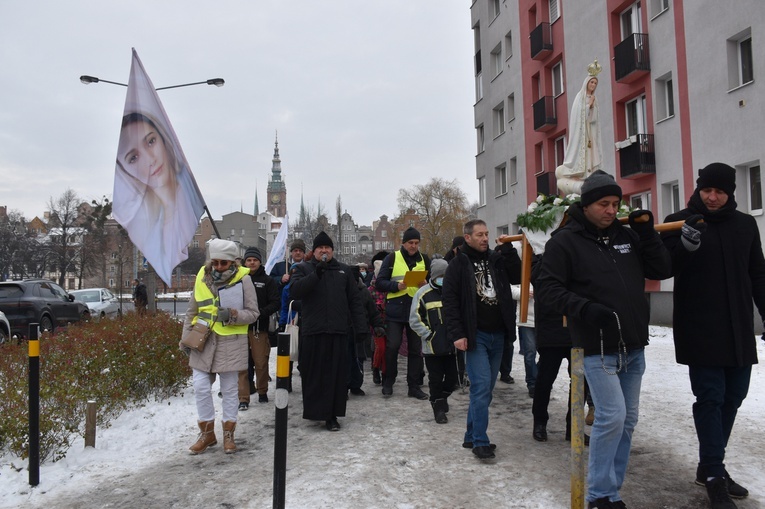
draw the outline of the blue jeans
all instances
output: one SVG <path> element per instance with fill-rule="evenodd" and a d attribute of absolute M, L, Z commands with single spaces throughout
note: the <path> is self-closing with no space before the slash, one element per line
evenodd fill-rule
<path fill-rule="evenodd" d="M 486 332 L 478 330 L 476 334 L 476 348 L 466 352 L 466 368 L 470 383 L 470 397 L 467 418 L 467 428 L 464 438 L 464 442 L 472 442 L 474 447 L 483 446 L 488 446 L 490 442 L 487 433 L 489 414 L 489 407 L 497 377 L 504 347 L 505 336 L 504 332 Z"/>
<path fill-rule="evenodd" d="M 693 405 L 693 416 L 699 444 L 699 463 L 708 477 L 720 477 L 725 476 L 724 458 L 727 445 L 735 420 L 738 409 L 747 395 L 750 382 L 751 365 L 740 367 L 717 367 L 689 366 L 689 374 L 692 391 L 697 400 Z"/>
<path fill-rule="evenodd" d="M 642 379 L 645 369 L 644 348 L 627 351 L 624 369 L 617 374 L 608 374 L 604 370 L 614 373 L 617 366 L 617 354 L 606 355 L 602 361 L 600 354 L 584 356 L 584 370 L 595 407 L 595 421 L 592 427 L 588 468 L 588 483 L 587 502 L 606 497 L 612 501 L 621 500 L 619 492 L 624 480 L 630 453 L 632 434 L 638 421 L 639 399 Z"/>
<path fill-rule="evenodd" d="M 525 377 L 526 384 L 529 389 L 534 388 L 536 384 L 536 380 L 538 372 L 536 358 L 536 333 L 535 328 L 531 327 L 519 326 L 518 330 L 520 346 L 521 351 L 524 357 Z"/>

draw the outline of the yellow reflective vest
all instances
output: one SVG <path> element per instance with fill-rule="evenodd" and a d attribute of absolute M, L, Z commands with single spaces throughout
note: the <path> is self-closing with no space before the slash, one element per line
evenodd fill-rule
<path fill-rule="evenodd" d="M 426 271 L 424 257 L 420 255 L 420 259 L 411 270 L 409 268 L 400 250 L 395 251 L 395 257 L 390 280 L 397 283 L 403 280 L 406 272 L 410 270 L 415 271 Z M 403 296 L 407 294 L 413 298 L 419 287 L 408 287 L 403 290 L 395 292 L 390 292 L 385 296 L 388 300 Z"/>
<path fill-rule="evenodd" d="M 213 294 L 210 289 L 204 282 L 204 267 L 202 267 L 198 273 L 196 278 L 194 290 L 194 298 L 197 304 L 198 309 L 198 313 L 192 320 L 192 325 L 196 323 L 199 319 L 204 319 L 209 323 L 214 322 L 212 329 L 218 336 L 227 336 L 239 334 L 247 334 L 248 324 L 239 324 L 225 325 L 216 320 L 218 305 L 218 297 Z M 237 272 L 225 286 L 231 286 L 240 282 L 245 276 L 249 275 L 249 269 L 245 267 L 240 267 Z"/>

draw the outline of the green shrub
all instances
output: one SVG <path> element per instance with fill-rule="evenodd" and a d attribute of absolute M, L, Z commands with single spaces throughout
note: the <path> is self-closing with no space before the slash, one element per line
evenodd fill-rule
<path fill-rule="evenodd" d="M 125 410 L 139 405 L 152 398 L 161 400 L 180 393 L 189 382 L 190 371 L 187 358 L 177 350 L 182 324 L 164 312 L 151 315 L 140 316 L 131 312 L 116 320 L 106 320 L 69 326 L 66 330 L 52 335 L 44 335 L 40 341 L 40 461 L 63 459 L 75 435 L 84 436 L 86 405 L 90 399 L 98 404 L 97 426 L 106 427 Z M 21 345 L 9 344 L 0 346 L 0 425 L 0 449 L 24 458 L 28 456 L 28 364 L 28 350 L 25 342 Z"/>

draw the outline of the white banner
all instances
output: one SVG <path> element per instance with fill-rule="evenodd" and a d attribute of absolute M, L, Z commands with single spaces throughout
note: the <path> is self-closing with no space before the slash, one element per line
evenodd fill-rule
<path fill-rule="evenodd" d="M 276 263 L 282 261 L 286 263 L 286 256 L 287 252 L 286 247 L 288 232 L 288 213 L 285 212 L 282 224 L 270 252 L 264 269 L 266 274 L 269 274 Z"/>

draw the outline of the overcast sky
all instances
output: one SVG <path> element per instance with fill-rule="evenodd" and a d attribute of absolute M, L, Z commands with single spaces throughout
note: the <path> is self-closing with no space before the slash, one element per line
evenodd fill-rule
<path fill-rule="evenodd" d="M 382 214 L 396 216 L 398 188 L 425 183 L 434 176 L 458 180 L 471 202 L 478 200 L 474 156 L 472 42 L 469 2 L 462 0 L 367 0 L 147 1 L 0 1 L 0 203 L 31 218 L 43 213 L 49 200 L 70 187 L 86 200 L 112 195 L 119 126 L 127 89 L 103 83 L 84 85 L 77 79 L 84 74 L 122 83 L 128 82 L 132 46 L 136 50 L 156 88 L 220 77 L 226 80 L 224 88 L 202 85 L 158 92 L 214 219 L 237 210 L 253 213 L 256 185 L 261 209 L 265 207 L 276 130 L 288 196 L 288 210 L 293 220 L 298 216 L 301 188 L 306 205 L 315 209 L 319 201 L 331 213 L 338 195 L 357 223 L 368 225 Z"/>

